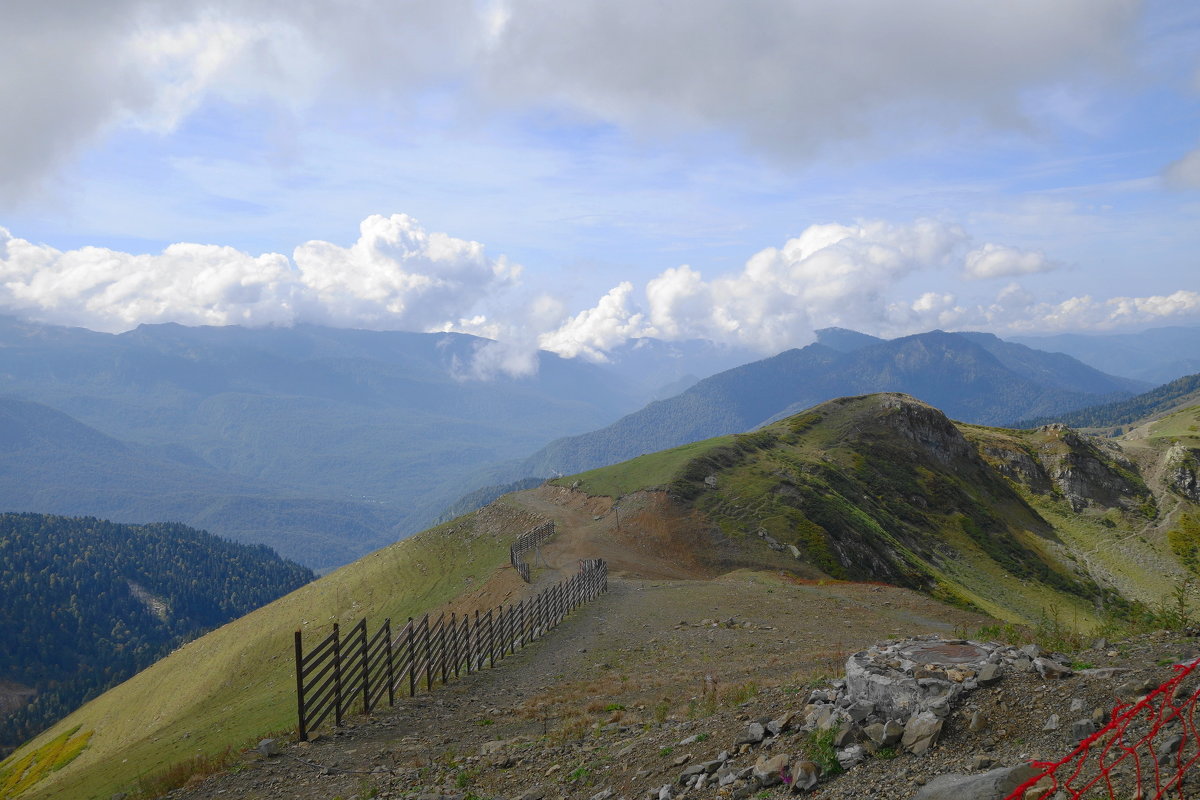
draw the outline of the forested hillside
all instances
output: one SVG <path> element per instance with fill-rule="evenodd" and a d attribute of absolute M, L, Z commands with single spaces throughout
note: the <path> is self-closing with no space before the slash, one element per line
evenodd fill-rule
<path fill-rule="evenodd" d="M 267 547 L 241 545 L 178 524 L 122 525 L 96 519 L 8 513 L 0 515 L 0 624 L 0 680 L 36 690 L 33 702 L 0 719 L 0 752 L 6 752 L 94 695 L 138 672 L 183 641 L 240 616 L 314 579 L 312 571 L 280 558 Z"/>
<path fill-rule="evenodd" d="M 1056 422 L 1060 422 L 1073 427 L 1096 428 L 1123 426 L 1164 413 L 1178 407 L 1200 402 L 1200 373 L 1183 377 L 1132 398 L 1088 407 L 1055 415 L 1044 416 L 1018 422 L 1017 427 L 1029 428 Z"/>

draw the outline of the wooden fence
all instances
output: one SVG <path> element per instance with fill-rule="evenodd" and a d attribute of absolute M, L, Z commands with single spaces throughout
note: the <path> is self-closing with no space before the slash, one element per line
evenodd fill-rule
<path fill-rule="evenodd" d="M 537 550 L 541 543 L 550 538 L 555 532 L 555 526 L 553 521 L 548 521 L 520 535 L 510 547 L 510 562 L 526 583 L 531 583 L 530 565 L 523 559 L 529 552 Z"/>
<path fill-rule="evenodd" d="M 436 685 L 490 666 L 556 627 L 573 609 L 607 591 L 607 564 L 601 559 L 581 560 L 579 572 L 515 606 L 502 606 L 472 616 L 441 613 L 432 621 L 428 613 L 418 621 L 411 618 L 401 630 L 393 632 L 389 619 L 371 636 L 364 617 L 343 636 L 336 622 L 331 633 L 304 653 L 301 630 L 295 632 L 296 681 L 299 740 L 308 741 L 309 733 L 331 718 L 338 727 L 346 715 L 358 711 L 366 713 L 380 706 L 385 696 L 392 706 L 397 695 L 415 696 L 423 681 L 428 692 Z"/>

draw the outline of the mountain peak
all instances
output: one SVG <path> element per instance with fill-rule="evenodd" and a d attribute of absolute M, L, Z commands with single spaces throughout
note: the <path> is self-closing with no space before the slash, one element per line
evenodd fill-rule
<path fill-rule="evenodd" d="M 848 353 L 868 346 L 886 341 L 880 338 L 852 330 L 838 327 L 828 327 L 815 331 L 817 342 L 839 352 Z"/>

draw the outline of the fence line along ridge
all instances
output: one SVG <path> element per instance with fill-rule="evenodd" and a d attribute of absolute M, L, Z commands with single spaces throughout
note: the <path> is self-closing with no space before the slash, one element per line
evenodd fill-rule
<path fill-rule="evenodd" d="M 603 559 L 580 560 L 580 571 L 516 605 L 501 606 L 473 616 L 441 613 L 432 621 L 428 613 L 418 621 L 411 617 L 403 628 L 393 634 L 390 619 L 386 619 L 375 633 L 369 636 L 365 617 L 353 626 L 343 638 L 336 622 L 331 633 L 304 652 L 300 629 L 294 633 L 299 741 L 307 741 L 311 732 L 331 718 L 340 727 L 346 715 L 360 709 L 365 714 L 380 706 L 384 697 L 393 706 L 398 693 L 414 697 L 423 681 L 428 692 L 437 684 L 490 666 L 552 630 L 575 608 L 607 591 L 608 567 Z"/>
<path fill-rule="evenodd" d="M 510 562 L 526 583 L 531 583 L 530 565 L 523 559 L 528 553 L 537 551 L 541 544 L 555 534 L 555 525 L 553 521 L 548 521 L 520 535 L 510 547 Z"/>

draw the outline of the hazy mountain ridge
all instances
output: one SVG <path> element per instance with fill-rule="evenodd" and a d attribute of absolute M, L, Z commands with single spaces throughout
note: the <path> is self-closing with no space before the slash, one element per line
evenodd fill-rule
<path fill-rule="evenodd" d="M 637 404 L 631 393 L 606 367 L 539 353 L 536 376 L 472 379 L 473 360 L 490 342 L 473 336 L 341 330 L 302 325 L 292 329 L 192 328 L 172 324 L 145 326 L 118 336 L 0 319 L 0 368 L 8 395 L 47 406 L 75 419 L 58 421 L 79 435 L 60 439 L 39 463 L 37 449 L 27 447 L 19 461 L 7 455 L 9 480 L 0 486 L 0 508 L 99 514 L 129 521 L 179 519 L 249 541 L 266 541 L 313 566 L 337 565 L 431 521 L 460 492 L 461 481 L 479 465 L 521 456 L 557 435 L 606 423 Z M 56 480 L 55 469 L 65 461 L 75 473 L 73 481 Z M 40 486 L 12 477 L 29 470 L 46 478 Z M 20 438 L 20 417 L 4 420 L 9 435 Z M 105 469 L 119 451 L 124 470 Z M 93 451 L 98 436 L 106 437 L 103 457 Z"/>
<path fill-rule="evenodd" d="M 231 536 L 251 544 L 268 544 L 292 558 L 314 565 L 351 561 L 364 546 L 381 546 L 391 540 L 389 520 L 376 505 L 310 497 L 256 480 L 222 472 L 184 450 L 182 455 L 162 452 L 168 447 L 142 447 L 121 442 L 42 404 L 0 397 L 0 507 L 65 515 L 90 515 L 125 523 L 175 520 Z"/>
<path fill-rule="evenodd" d="M 0 618 L 0 677 L 36 690 L 32 703 L 0 717 L 0 750 L 10 749 L 92 696 L 146 667 L 182 641 L 238 617 L 314 579 L 313 573 L 263 547 L 237 544 L 178 524 L 121 525 L 93 518 L 70 518 L 37 514 L 0 514 L 0 604 L 6 611 Z"/>
<path fill-rule="evenodd" d="M 674 398 L 653 403 L 606 428 L 591 433 L 555 441 L 516 468 L 521 475 L 569 474 L 690 441 L 743 431 L 798 412 L 833 397 L 883 391 L 903 391 L 944 409 L 952 418 L 984 424 L 1002 424 L 1029 413 L 1028 409 L 1071 409 L 1104 399 L 1127 396 L 1138 383 L 1106 375 L 1062 355 L 1042 353 L 1019 345 L 1011 345 L 988 334 L 959 334 L 936 331 L 887 341 L 838 333 L 843 352 L 819 342 L 709 377 Z"/>
<path fill-rule="evenodd" d="M 1200 326 L 1165 326 L 1134 333 L 1104 334 L 1061 334 L 1046 336 L 1009 336 L 1009 341 L 1027 345 L 1042 350 L 1064 353 L 1103 371 L 1156 384 L 1167 383 L 1185 375 L 1200 372 Z"/>

